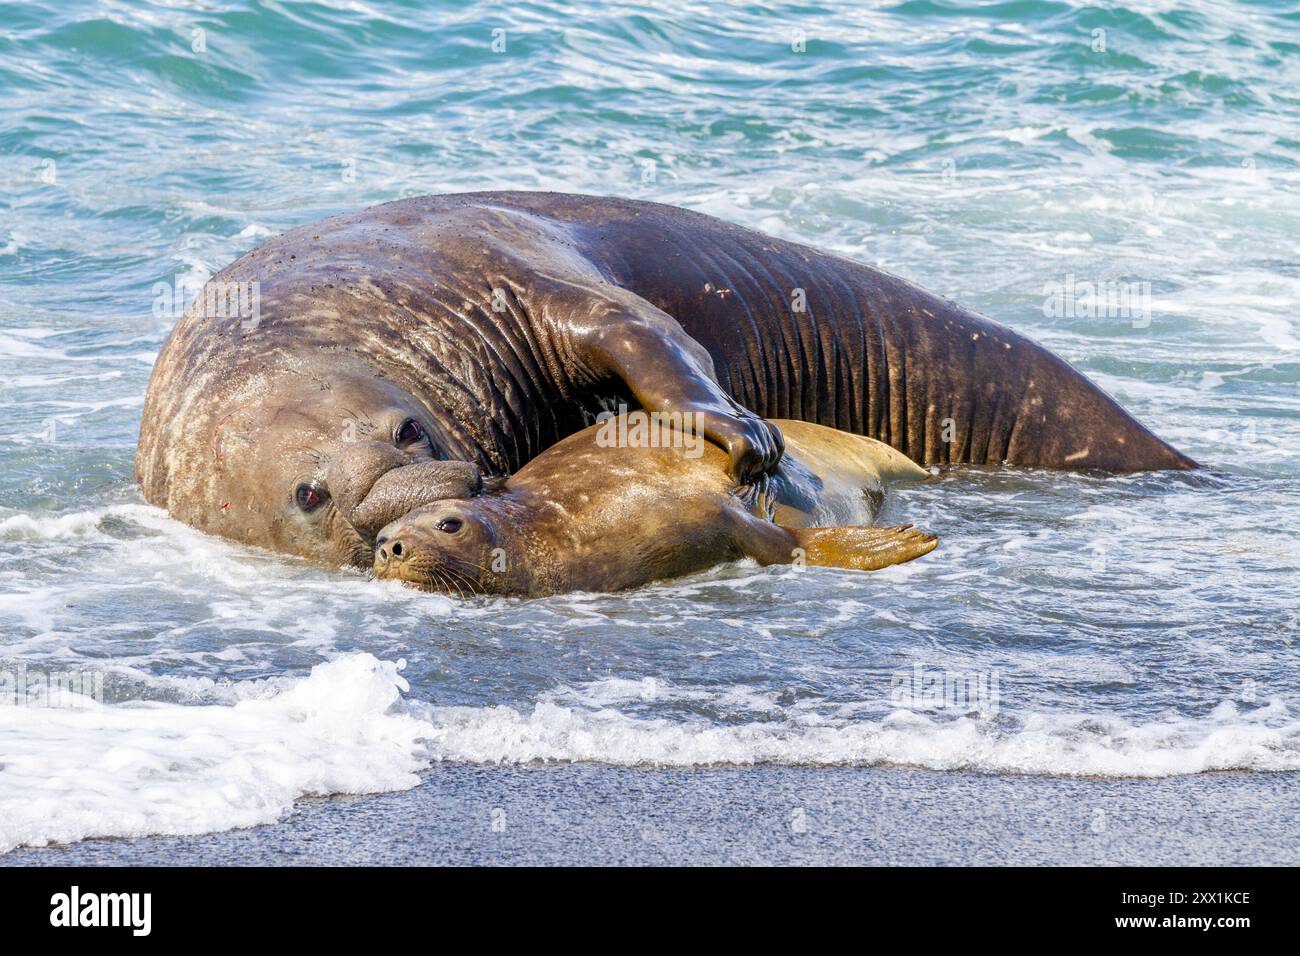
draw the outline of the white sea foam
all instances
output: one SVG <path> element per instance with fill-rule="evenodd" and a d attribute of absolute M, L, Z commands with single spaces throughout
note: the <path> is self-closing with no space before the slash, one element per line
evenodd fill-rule
<path fill-rule="evenodd" d="M 101 526 L 105 519 L 114 518 L 140 523 L 148 527 L 157 528 L 172 523 L 161 510 L 142 505 L 118 505 L 70 513 L 42 515 L 19 512 L 0 517 L 0 541 L 8 539 L 20 540 L 29 539 L 62 540 L 71 537 L 93 539 L 108 539 Z"/>
<path fill-rule="evenodd" d="M 1137 724 L 1099 715 L 1033 715 L 1004 725 L 968 717 L 940 719 L 901 709 L 876 720 L 833 720 L 811 714 L 787 720 L 724 725 L 635 718 L 611 708 L 588 710 L 542 701 L 526 712 L 506 707 L 429 709 L 431 747 L 437 759 L 488 763 L 593 762 L 625 766 L 688 767 L 768 764 L 815 766 L 903 765 L 933 769 L 1065 776 L 1160 777 L 1220 770 L 1281 771 L 1300 770 L 1300 722 L 1279 701 L 1245 713 L 1228 701 L 1206 716 Z M 631 694 L 642 695 L 650 685 L 633 683 Z"/>
<path fill-rule="evenodd" d="M 274 697 L 245 699 L 230 706 L 194 706 L 149 702 L 101 705 L 88 700 L 83 707 L 62 709 L 0 705 L 0 852 L 19 846 L 74 841 L 89 837 L 203 833 L 274 822 L 301 796 L 390 791 L 413 787 L 429 760 L 420 741 L 429 725 L 395 708 L 407 684 L 398 673 L 401 664 L 382 662 L 367 654 L 354 654 L 315 667 L 310 676 L 290 683 Z"/>

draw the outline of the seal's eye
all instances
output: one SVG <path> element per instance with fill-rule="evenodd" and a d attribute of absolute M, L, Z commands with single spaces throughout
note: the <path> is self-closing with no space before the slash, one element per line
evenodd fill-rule
<path fill-rule="evenodd" d="M 453 534 L 459 531 L 464 524 L 459 518 L 444 518 L 438 522 L 436 526 L 438 530 L 449 534 Z"/>
<path fill-rule="evenodd" d="M 308 483 L 302 483 L 296 488 L 295 497 L 297 505 L 303 512 L 310 513 L 319 507 L 325 501 L 325 494 L 319 489 Z"/>
<path fill-rule="evenodd" d="M 400 445 L 406 445 L 425 439 L 426 434 L 422 426 L 415 420 L 407 417 L 398 428 L 395 434 L 395 442 Z"/>

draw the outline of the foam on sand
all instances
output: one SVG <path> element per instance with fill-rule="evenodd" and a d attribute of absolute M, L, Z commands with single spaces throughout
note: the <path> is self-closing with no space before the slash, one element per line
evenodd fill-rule
<path fill-rule="evenodd" d="M 291 682 L 266 699 L 246 699 L 229 706 L 134 702 L 105 705 L 83 698 L 74 709 L 0 705 L 0 853 L 19 846 L 75 841 L 86 837 L 195 834 L 270 823 L 280 818 L 299 796 L 370 793 L 411 788 L 428 762 L 420 742 L 428 726 L 393 709 L 407 685 L 398 672 L 401 665 L 380 661 L 368 654 L 354 654 L 315 666 L 308 677 Z"/>

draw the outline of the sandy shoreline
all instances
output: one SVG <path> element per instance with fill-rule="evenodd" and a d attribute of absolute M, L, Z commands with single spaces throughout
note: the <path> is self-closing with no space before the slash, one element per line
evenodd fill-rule
<path fill-rule="evenodd" d="M 680 770 L 625 769 L 585 765 L 525 767 L 450 765 L 435 767 L 411 792 L 302 801 L 288 818 L 271 826 L 191 837 L 91 840 L 66 847 L 17 850 L 0 858 L 0 865 L 556 864 L 1191 865 L 1297 865 L 1300 853 L 1292 835 L 1296 774 L 1221 773 L 1148 780 L 1088 780 L 984 775 L 885 768 L 803 768 L 771 767 Z"/>

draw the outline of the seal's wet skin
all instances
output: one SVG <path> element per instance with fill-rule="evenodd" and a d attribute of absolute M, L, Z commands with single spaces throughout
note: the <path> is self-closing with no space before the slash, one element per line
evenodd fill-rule
<path fill-rule="evenodd" d="M 714 446 L 664 441 L 655 446 L 605 446 L 598 425 L 567 438 L 479 497 L 426 504 L 381 530 L 373 562 L 376 575 L 450 593 L 537 596 L 568 591 L 616 591 L 703 570 L 720 563 L 749 556 L 764 565 L 794 564 L 874 570 L 914 559 L 935 549 L 937 538 L 909 527 L 820 526 L 872 521 L 888 483 L 927 478 L 926 472 L 884 444 L 808 423 L 782 420 L 776 423 L 786 435 L 787 451 L 777 472 L 754 487 L 740 487 L 728 473 L 726 455 Z"/>
<path fill-rule="evenodd" d="M 674 207 L 626 200 L 544 193 L 481 193 L 408 199 L 331 219 L 275 238 L 214 276 L 208 288 L 256 305 L 248 315 L 203 307 L 204 297 L 180 319 L 160 353 L 145 402 L 136 471 L 146 499 L 204 531 L 330 564 L 368 565 L 377 527 L 421 503 L 472 492 L 476 473 L 509 474 L 619 400 L 656 412 L 693 413 L 703 436 L 727 452 L 731 472 L 744 482 L 773 469 L 782 454 L 781 435 L 764 418 L 807 420 L 879 439 L 919 462 L 993 464 L 1126 471 L 1192 467 L 1194 463 L 1157 438 L 1063 360 L 1009 329 L 870 267 Z"/>

